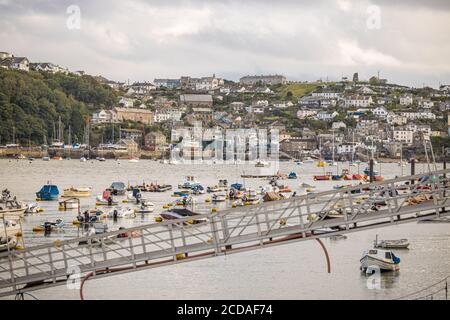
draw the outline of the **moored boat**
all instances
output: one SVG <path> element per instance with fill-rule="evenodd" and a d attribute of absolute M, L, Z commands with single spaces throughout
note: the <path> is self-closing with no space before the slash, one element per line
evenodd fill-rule
<path fill-rule="evenodd" d="M 109 188 L 105 190 L 112 192 L 110 193 L 113 195 L 125 195 L 126 191 L 126 185 L 122 182 L 113 182 Z"/>
<path fill-rule="evenodd" d="M 59 196 L 59 190 L 57 186 L 55 185 L 49 184 L 45 184 L 36 194 L 36 196 L 39 201 L 48 201 L 57 200 Z"/>
<path fill-rule="evenodd" d="M 389 250 L 377 249 L 371 249 L 364 252 L 362 257 L 360 260 L 361 266 L 361 270 L 369 272 L 378 267 L 380 271 L 398 271 L 400 268 L 400 258 L 396 257 L 393 252 Z"/>
<path fill-rule="evenodd" d="M 93 190 L 89 187 L 72 187 L 68 189 L 66 189 L 64 190 L 62 196 L 63 197 L 90 197 L 91 195 L 91 190 Z"/>
<path fill-rule="evenodd" d="M 215 202 L 225 202 L 227 199 L 227 193 L 223 191 L 222 192 L 218 192 L 213 194 L 212 197 L 212 201 Z"/>
<path fill-rule="evenodd" d="M 376 248 L 389 249 L 408 249 L 408 248 L 410 244 L 408 240 L 408 239 L 387 240 L 378 240 L 378 234 L 374 242 L 374 247 Z"/>
<path fill-rule="evenodd" d="M 77 198 L 72 198 L 62 201 L 59 202 L 59 210 L 66 210 L 79 209 L 80 207 L 80 200 Z"/>
<path fill-rule="evenodd" d="M 108 218 L 135 218 L 136 216 L 135 210 L 131 208 L 127 207 L 120 207 L 120 206 L 113 209 L 108 212 Z"/>
<path fill-rule="evenodd" d="M 297 179 L 298 177 L 296 173 L 294 172 L 290 172 L 288 176 L 288 179 Z"/>
<path fill-rule="evenodd" d="M 312 178 L 316 181 L 329 181 L 331 178 L 331 176 L 329 175 L 316 175 Z"/>

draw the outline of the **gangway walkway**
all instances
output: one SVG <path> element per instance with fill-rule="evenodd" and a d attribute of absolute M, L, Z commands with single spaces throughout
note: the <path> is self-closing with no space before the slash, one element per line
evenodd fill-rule
<path fill-rule="evenodd" d="M 260 205 L 240 207 L 203 215 L 141 226 L 87 237 L 77 238 L 0 253 L 0 297 L 62 285 L 79 277 L 100 278 L 122 273 L 157 267 L 284 244 L 320 238 L 386 226 L 448 216 L 450 204 L 450 183 L 446 176 L 450 170 L 442 170 L 427 174 L 417 175 L 300 196 L 278 201 L 264 203 Z"/>

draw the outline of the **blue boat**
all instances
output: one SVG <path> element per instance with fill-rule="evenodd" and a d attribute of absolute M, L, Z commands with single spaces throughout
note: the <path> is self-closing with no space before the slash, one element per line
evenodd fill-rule
<path fill-rule="evenodd" d="M 231 187 L 233 189 L 238 190 L 236 191 L 241 191 L 243 187 L 243 185 L 239 183 L 234 183 L 236 184 L 232 184 Z"/>
<path fill-rule="evenodd" d="M 296 173 L 294 172 L 290 172 L 288 176 L 288 179 L 297 179 L 298 178 Z"/>
<path fill-rule="evenodd" d="M 52 185 L 48 184 L 42 187 L 40 191 L 36 193 L 37 200 L 46 201 L 58 200 L 59 194 L 59 190 L 57 186 L 56 185 Z"/>
<path fill-rule="evenodd" d="M 370 176 L 370 170 L 369 168 L 365 168 L 364 173 L 365 175 Z M 374 170 L 373 172 L 373 176 L 379 176 L 379 172 Z"/>
<path fill-rule="evenodd" d="M 340 181 L 342 178 L 342 176 L 340 175 L 333 175 L 332 178 L 333 181 Z"/>

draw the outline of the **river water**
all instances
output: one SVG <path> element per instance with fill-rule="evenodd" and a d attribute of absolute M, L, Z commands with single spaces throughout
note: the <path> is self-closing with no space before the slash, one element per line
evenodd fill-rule
<path fill-rule="evenodd" d="M 409 223 L 401 225 L 349 234 L 347 239 L 339 240 L 324 239 L 332 261 L 332 274 L 327 274 L 324 254 L 316 241 L 308 241 L 159 268 L 90 281 L 85 285 L 84 296 L 88 299 L 391 299 L 419 290 L 450 275 L 450 224 Z M 267 184 L 268 180 L 240 178 L 242 174 L 258 173 L 254 165 L 172 165 L 146 160 L 135 163 L 111 160 L 104 162 L 90 161 L 82 163 L 77 160 L 51 161 L 0 160 L 0 189 L 8 188 L 22 201 L 35 203 L 35 192 L 49 181 L 59 186 L 60 190 L 74 186 L 88 186 L 93 188 L 93 197 L 81 200 L 83 209 L 95 207 L 95 197 L 115 181 L 134 184 L 157 182 L 176 185 L 184 181 L 185 176 L 191 175 L 204 185 L 216 185 L 219 179 L 227 179 L 230 184 L 237 182 L 256 188 Z M 59 212 L 57 202 L 41 203 L 45 211 L 39 215 L 27 216 L 23 224 L 25 245 L 29 246 L 72 237 L 80 234 L 79 229 L 69 223 L 76 218 L 76 212 Z M 379 284 L 373 288 L 371 280 L 359 271 L 359 260 L 363 251 L 371 246 L 377 233 L 381 239 L 396 238 L 408 238 L 411 244 L 410 249 L 396 252 L 402 261 L 400 272 L 383 274 Z M 330 190 L 336 184 L 348 184 L 348 182 L 313 182 L 312 175 L 336 170 L 336 168 L 317 168 L 313 163 L 299 166 L 292 162 L 280 162 L 281 173 L 297 172 L 299 180 L 286 180 L 282 182 L 300 194 L 299 183 L 315 184 L 318 191 Z M 154 216 L 163 210 L 162 205 L 175 201 L 170 191 L 165 193 L 145 193 L 143 197 L 155 203 L 155 213 L 134 219 L 125 219 L 117 223 L 109 222 L 111 229 L 154 222 Z M 34 292 L 39 299 L 79 299 L 79 292 L 62 286 Z M 68 223 L 63 232 L 48 235 L 32 233 L 32 227 L 47 221 L 53 221 L 60 217 Z M 396 164 L 384 164 L 374 166 L 386 179 L 410 173 L 410 167 L 401 168 Z M 206 194 L 197 198 L 197 211 L 209 212 L 212 206 L 205 203 Z M 416 167 L 416 173 L 426 172 L 427 166 L 419 163 Z M 358 167 L 350 167 L 351 173 L 357 173 Z M 348 164 L 341 164 L 339 169 L 349 168 Z M 362 165 L 358 168 L 361 172 L 366 167 Z"/>

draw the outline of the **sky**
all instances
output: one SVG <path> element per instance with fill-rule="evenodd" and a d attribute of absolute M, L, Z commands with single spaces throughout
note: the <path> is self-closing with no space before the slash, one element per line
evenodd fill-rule
<path fill-rule="evenodd" d="M 417 87 L 428 86 L 437 87 L 441 84 L 450 84 L 450 0 L 417 1 L 413 0 L 314 0 L 309 1 L 293 0 L 147 0 L 99 0 L 95 1 L 83 0 L 0 0 L 0 51 L 12 52 L 15 56 L 25 56 L 34 62 L 51 62 L 67 67 L 72 71 L 83 70 L 92 75 L 101 75 L 116 81 L 151 81 L 155 78 L 176 78 L 187 75 L 198 77 L 215 75 L 224 79 L 237 80 L 243 75 L 268 74 L 283 74 L 291 81 L 339 80 L 344 76 L 351 78 L 354 72 L 358 72 L 361 79 L 368 79 L 380 71 L 380 77 L 392 82 Z"/>

